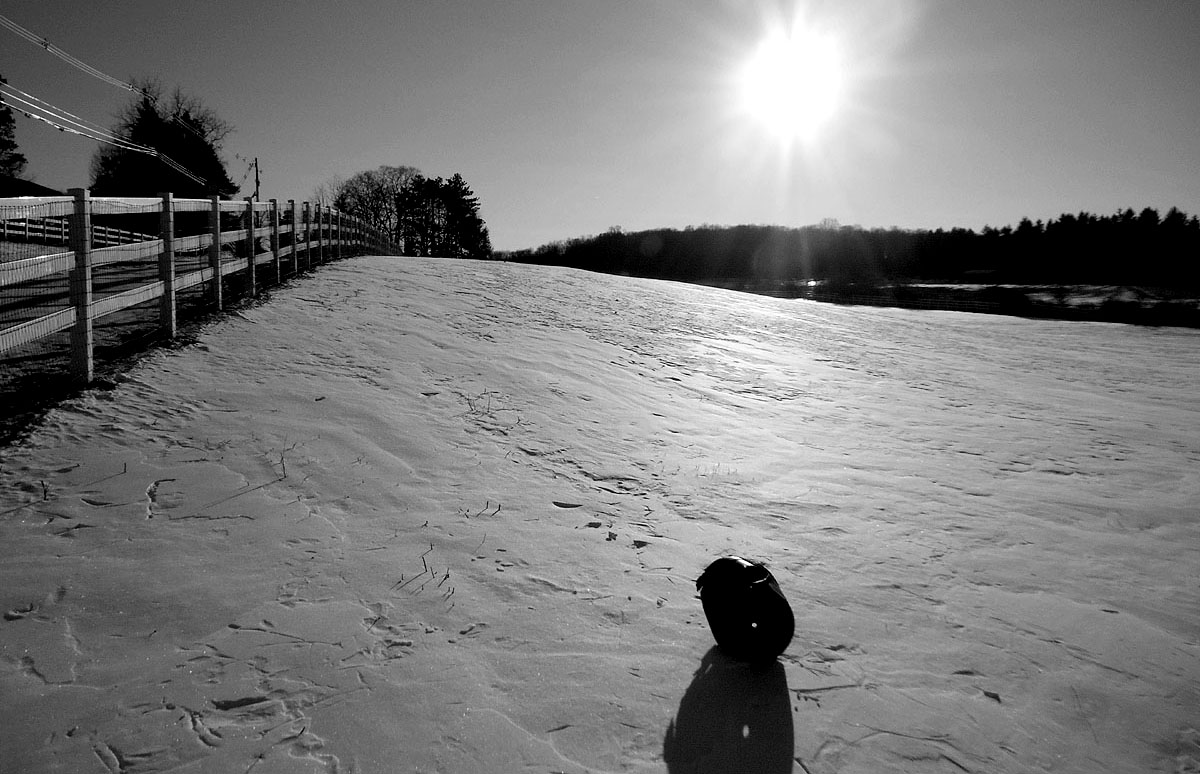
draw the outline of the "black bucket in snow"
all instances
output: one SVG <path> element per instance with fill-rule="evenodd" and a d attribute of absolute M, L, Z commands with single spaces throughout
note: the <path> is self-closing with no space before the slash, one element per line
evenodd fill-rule
<path fill-rule="evenodd" d="M 710 564 L 696 582 L 705 614 L 717 643 L 725 654 L 735 660 L 754 663 L 772 662 L 787 648 L 794 634 L 794 615 L 775 578 L 765 565 L 728 555 Z"/>

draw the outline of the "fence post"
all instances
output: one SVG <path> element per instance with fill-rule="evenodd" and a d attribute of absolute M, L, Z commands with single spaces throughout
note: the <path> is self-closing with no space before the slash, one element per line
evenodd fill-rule
<path fill-rule="evenodd" d="M 343 256 L 343 250 L 342 250 L 344 239 L 342 214 L 340 210 L 336 210 L 336 225 L 337 239 L 335 251 L 336 258 L 340 261 Z"/>
<path fill-rule="evenodd" d="M 321 264 L 324 260 L 324 256 L 322 206 L 319 201 L 315 206 L 316 235 L 317 247 L 317 265 Z"/>
<path fill-rule="evenodd" d="M 257 295 L 256 272 L 256 263 L 255 259 L 256 247 L 254 202 L 251 196 L 245 198 L 246 206 L 245 214 L 246 220 L 246 249 L 248 260 L 247 266 L 249 289 L 249 295 L 252 299 Z"/>
<path fill-rule="evenodd" d="M 70 300 L 75 312 L 75 320 L 70 339 L 71 357 L 71 370 L 73 377 L 88 384 L 94 379 L 93 338 L 93 326 L 90 312 L 92 297 L 91 210 L 89 190 L 75 187 L 68 192 L 74 197 L 74 207 L 70 222 L 70 235 L 71 247 L 75 255 L 75 265 L 70 274 Z"/>
<path fill-rule="evenodd" d="M 322 257 L 321 246 L 321 205 L 315 202 L 310 213 L 309 234 L 310 241 L 317 243 L 313 255 L 309 257 L 308 266 L 310 270 L 320 265 Z"/>
<path fill-rule="evenodd" d="M 288 205 L 291 215 L 291 255 L 293 259 L 293 276 L 299 273 L 299 242 L 298 238 L 299 234 L 299 228 L 298 211 L 296 203 L 294 199 L 288 199 Z"/>
<path fill-rule="evenodd" d="M 212 298 L 217 311 L 221 311 L 223 307 L 223 280 L 220 196 L 214 195 L 210 198 L 211 202 L 210 221 L 211 239 L 209 260 L 213 275 Z"/>
<path fill-rule="evenodd" d="M 162 194 L 162 209 L 160 215 L 160 234 L 162 242 L 162 250 L 159 256 L 159 277 L 163 287 L 163 293 L 160 300 L 160 324 L 168 337 L 173 338 L 177 335 L 177 317 L 175 287 L 175 260 L 173 243 L 174 229 L 173 194 L 168 192 Z"/>
<path fill-rule="evenodd" d="M 282 279 L 280 249 L 280 216 L 278 200 L 273 198 L 269 200 L 270 204 L 270 216 L 271 220 L 270 229 L 270 243 L 275 273 L 275 284 L 279 285 Z"/>
<path fill-rule="evenodd" d="M 303 231 L 305 262 L 305 271 L 311 269 L 311 255 L 309 245 L 309 229 L 311 222 L 311 204 L 306 201 L 303 206 Z"/>

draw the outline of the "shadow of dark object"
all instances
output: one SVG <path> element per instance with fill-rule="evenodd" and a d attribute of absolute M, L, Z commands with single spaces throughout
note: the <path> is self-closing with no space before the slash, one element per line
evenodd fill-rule
<path fill-rule="evenodd" d="M 794 740 L 792 709 L 784 668 L 778 661 L 762 666 L 752 666 L 731 660 L 714 645 L 704 657 L 664 737 L 663 755 L 670 774 L 723 774 L 727 773 L 788 774 L 793 770 Z"/>

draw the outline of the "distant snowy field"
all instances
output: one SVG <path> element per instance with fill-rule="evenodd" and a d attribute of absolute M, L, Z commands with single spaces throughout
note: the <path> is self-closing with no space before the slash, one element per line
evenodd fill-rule
<path fill-rule="evenodd" d="M 360 258 L 333 265 L 203 332 L 198 346 L 152 354 L 112 391 L 94 391 L 55 410 L 25 442 L 0 453 L 0 770 L 18 772 L 848 772 L 1198 772 L 1200 755 L 1200 332 L 821 304 L 552 268 L 418 259 Z M 753 673 L 716 655 L 692 582 L 710 560 L 728 552 L 767 561 L 796 610 L 797 636 L 775 670 Z"/>

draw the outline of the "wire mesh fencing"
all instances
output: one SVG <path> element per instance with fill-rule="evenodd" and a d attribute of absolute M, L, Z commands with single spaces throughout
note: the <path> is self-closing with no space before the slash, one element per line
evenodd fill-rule
<path fill-rule="evenodd" d="M 0 442 L 12 420 L 41 401 L 95 380 L 96 374 L 160 341 L 176 338 L 180 323 L 197 319 L 253 297 L 262 290 L 303 273 L 320 263 L 362 252 L 395 252 L 386 238 L 338 212 L 297 203 L 151 198 L 92 198 L 83 190 L 70 197 L 0 199 L 0 407 Z"/>
<path fill-rule="evenodd" d="M 0 202 L 0 330 L 17 331 L 36 329 L 40 320 L 53 320 L 69 311 L 69 268 L 74 260 L 70 246 L 69 219 L 74 209 L 70 196 L 33 200 L 9 200 Z M 15 400 L 15 394 L 26 393 L 32 394 L 57 382 L 65 383 L 68 379 L 70 341 L 67 332 L 59 331 L 31 340 L 15 338 L 0 356 L 0 397 L 7 409 Z"/>

